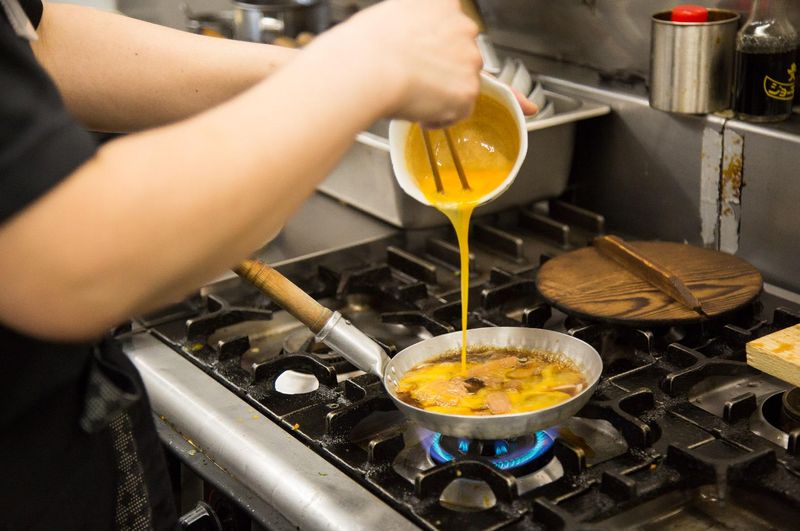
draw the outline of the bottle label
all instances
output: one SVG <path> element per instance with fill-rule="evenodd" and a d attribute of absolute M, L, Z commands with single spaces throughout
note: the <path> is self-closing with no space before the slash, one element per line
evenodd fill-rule
<path fill-rule="evenodd" d="M 786 115 L 791 112 L 792 101 L 796 89 L 795 82 L 797 69 L 794 49 L 786 52 L 768 53 L 749 52 L 739 50 L 736 54 L 736 71 L 734 87 L 734 110 L 738 113 L 754 116 L 761 116 L 765 117 Z"/>
<path fill-rule="evenodd" d="M 790 67 L 787 71 L 788 75 L 788 82 L 782 82 L 774 79 L 768 75 L 766 75 L 763 82 L 765 94 L 769 97 L 778 100 L 789 101 L 793 100 L 795 93 L 795 86 L 796 72 L 797 68 L 796 63 L 792 63 Z"/>

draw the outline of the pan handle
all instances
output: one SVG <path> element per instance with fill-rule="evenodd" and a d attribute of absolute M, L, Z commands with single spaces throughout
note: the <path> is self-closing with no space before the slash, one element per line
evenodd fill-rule
<path fill-rule="evenodd" d="M 323 342 L 328 346 L 341 355 L 360 369 L 382 378 L 386 367 L 390 360 L 380 345 L 354 326 L 338 312 L 334 312 L 331 318 L 320 332 L 316 334 L 316 339 Z"/>
<path fill-rule="evenodd" d="M 382 378 L 389 359 L 382 347 L 348 321 L 338 312 L 334 312 L 320 304 L 285 277 L 263 262 L 256 260 L 245 260 L 233 269 L 237 274 L 251 282 L 315 333 L 317 341 L 321 341 L 360 369 Z"/>
<path fill-rule="evenodd" d="M 320 304 L 288 279 L 263 262 L 256 260 L 245 260 L 235 267 L 234 271 L 240 276 L 248 280 L 277 303 L 309 328 L 315 334 L 319 333 L 333 315 L 332 311 Z"/>

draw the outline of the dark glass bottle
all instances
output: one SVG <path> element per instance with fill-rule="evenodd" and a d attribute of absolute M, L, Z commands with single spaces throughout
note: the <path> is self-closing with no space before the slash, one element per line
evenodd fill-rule
<path fill-rule="evenodd" d="M 794 112 L 800 114 L 800 71 L 796 78 L 795 92 L 794 101 Z M 796 52 L 796 63 L 798 67 L 798 70 L 800 70 L 800 34 L 799 32 L 798 37 Z"/>
<path fill-rule="evenodd" d="M 741 119 L 750 121 L 763 122 L 784 120 L 790 116 L 795 92 L 797 72 L 796 56 L 797 42 L 797 33 L 787 17 L 785 7 L 786 0 L 754 0 L 751 15 L 737 35 L 735 76 L 734 85 L 734 110 Z"/>

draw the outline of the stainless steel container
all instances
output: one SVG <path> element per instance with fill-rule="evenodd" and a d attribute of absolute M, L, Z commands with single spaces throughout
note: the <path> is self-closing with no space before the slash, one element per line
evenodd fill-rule
<path fill-rule="evenodd" d="M 328 1 L 324 0 L 242 0 L 233 2 L 234 8 L 234 39 L 256 42 L 271 42 L 276 36 L 283 36 L 296 37 L 300 32 L 307 31 L 317 34 L 327 29 L 330 22 Z"/>
<path fill-rule="evenodd" d="M 650 85 L 650 105 L 657 109 L 670 112 L 693 114 L 716 112 L 730 107 L 736 37 L 740 15 L 732 11 L 709 9 L 709 21 L 701 23 L 672 22 L 670 11 L 658 13 L 652 17 Z"/>
<path fill-rule="evenodd" d="M 209 36 L 229 38 L 233 38 L 233 34 L 234 18 L 232 10 L 213 12 L 193 13 L 188 5 L 184 3 L 181 7 L 186 18 L 185 27 L 188 32 Z"/>
<path fill-rule="evenodd" d="M 382 121 L 375 124 L 369 131 L 359 134 L 356 142 L 337 167 L 320 186 L 320 190 L 396 226 L 407 228 L 421 228 L 448 224 L 443 214 L 416 201 L 401 190 L 394 176 L 389 154 L 388 121 Z M 611 109 L 606 105 L 584 101 L 546 91 L 546 98 L 555 105 L 555 113 L 552 117 L 527 120 L 529 149 L 526 158 L 515 180 L 506 192 L 490 203 L 477 209 L 477 214 L 489 213 L 516 205 L 529 204 L 535 201 L 559 196 L 566 187 L 571 167 L 576 121 L 608 114 Z"/>

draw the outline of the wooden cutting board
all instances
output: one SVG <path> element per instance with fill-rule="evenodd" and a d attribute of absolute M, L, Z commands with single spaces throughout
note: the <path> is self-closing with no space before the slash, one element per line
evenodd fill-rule
<path fill-rule="evenodd" d="M 569 314 L 590 319 L 633 326 L 650 326 L 694 322 L 703 319 L 701 315 L 674 300 L 636 275 L 624 269 L 611 259 L 602 255 L 592 246 L 554 257 L 541 267 L 537 279 L 537 289 L 553 305 Z M 629 243 L 638 249 L 641 253 L 658 262 L 677 275 L 700 301 L 710 318 L 734 310 L 753 300 L 762 290 L 763 281 L 759 271 L 742 259 L 725 253 L 684 244 L 661 242 L 634 241 Z"/>
<path fill-rule="evenodd" d="M 800 324 L 778 331 L 750 342 L 746 344 L 747 364 L 753 367 L 796 386 L 800 386 Z"/>

